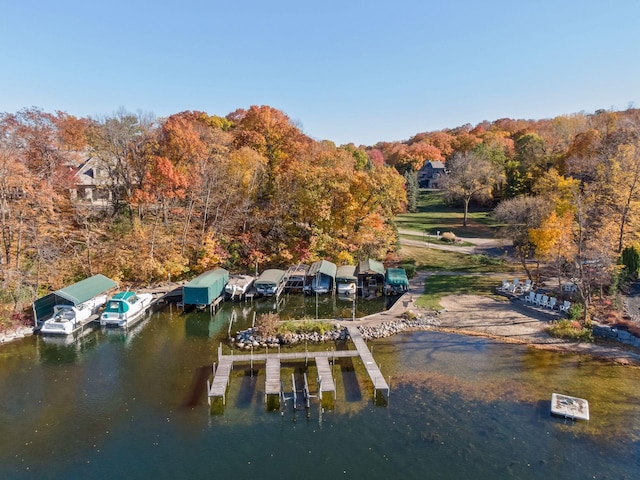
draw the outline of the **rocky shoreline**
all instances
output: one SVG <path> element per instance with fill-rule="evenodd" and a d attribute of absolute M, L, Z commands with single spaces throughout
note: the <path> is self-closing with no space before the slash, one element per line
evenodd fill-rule
<path fill-rule="evenodd" d="M 318 332 L 285 333 L 263 338 L 255 328 L 249 328 L 238 332 L 228 340 L 237 348 L 247 350 L 254 348 L 276 348 L 280 346 L 293 345 L 306 342 L 319 343 L 326 342 L 345 341 L 349 339 L 348 329 L 337 322 L 332 325 L 331 329 L 322 334 Z M 390 321 L 386 321 L 376 325 L 359 325 L 358 327 L 364 339 L 367 340 L 388 337 L 409 329 L 428 329 L 437 327 L 439 324 L 435 316 L 427 315 L 423 315 L 410 318 L 405 317 Z"/>
<path fill-rule="evenodd" d="M 5 331 L 0 333 L 0 344 L 6 343 L 29 336 L 34 335 L 34 329 L 31 327 L 22 326 L 17 328 Z"/>

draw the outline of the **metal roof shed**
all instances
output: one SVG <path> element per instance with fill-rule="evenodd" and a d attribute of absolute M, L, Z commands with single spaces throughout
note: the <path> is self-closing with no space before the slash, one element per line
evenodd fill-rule
<path fill-rule="evenodd" d="M 219 297 L 224 293 L 224 289 L 229 280 L 229 272 L 221 267 L 205 272 L 192 280 L 183 287 L 183 301 L 184 305 L 209 305 L 213 303 L 215 299 Z"/>
<path fill-rule="evenodd" d="M 385 274 L 385 269 L 382 263 L 373 259 L 370 259 L 359 262 L 356 271 L 356 276 L 366 275 L 370 276 L 377 275 L 381 275 L 383 278 Z"/>
<path fill-rule="evenodd" d="M 333 263 L 326 260 L 321 260 L 313 263 L 310 267 L 307 273 L 307 276 L 312 277 L 319 273 L 326 275 L 332 278 L 335 278 L 337 271 L 337 266 Z"/>
<path fill-rule="evenodd" d="M 33 305 L 34 317 L 37 324 L 49 318 L 53 315 L 54 306 L 59 305 L 77 305 L 85 302 L 117 286 L 116 282 L 100 274 L 98 274 L 58 290 L 36 300 Z"/>
<path fill-rule="evenodd" d="M 336 277 L 336 281 L 339 282 L 343 280 L 346 281 L 356 281 L 357 277 L 355 273 L 356 266 L 352 265 L 344 265 L 337 268 Z"/>

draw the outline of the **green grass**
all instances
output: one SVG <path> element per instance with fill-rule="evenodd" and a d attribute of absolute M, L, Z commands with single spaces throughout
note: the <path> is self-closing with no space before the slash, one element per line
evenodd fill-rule
<path fill-rule="evenodd" d="M 460 237 L 478 237 L 493 238 L 497 226 L 490 216 L 490 209 L 471 208 L 468 217 L 468 227 L 462 227 L 464 212 L 462 206 L 449 205 L 444 202 L 442 192 L 421 190 L 418 199 L 418 211 L 414 213 L 406 213 L 399 215 L 395 218 L 396 225 L 402 230 L 414 230 L 421 233 L 436 235 L 439 230 L 441 234 L 448 230 Z"/>
<path fill-rule="evenodd" d="M 502 259 L 490 257 L 483 255 L 473 255 L 414 246 L 410 246 L 404 245 L 401 250 L 402 256 L 409 262 L 415 265 L 416 270 L 441 271 L 476 273 L 511 273 L 519 271 L 519 266 L 508 263 Z"/>
<path fill-rule="evenodd" d="M 470 276 L 468 275 L 433 275 L 426 278 L 424 293 L 415 300 L 418 307 L 427 308 L 438 310 L 442 308 L 439 302 L 444 296 L 451 295 L 476 295 L 491 296 L 497 298 L 504 298 L 496 295 L 496 287 L 500 285 L 502 277 L 493 275 Z"/>
<path fill-rule="evenodd" d="M 425 237 L 422 235 L 415 234 L 417 235 L 399 234 L 400 238 L 402 238 L 419 241 L 425 241 L 426 243 L 442 245 L 455 246 L 473 246 L 474 244 L 470 242 L 463 241 L 454 243 L 432 237 Z"/>

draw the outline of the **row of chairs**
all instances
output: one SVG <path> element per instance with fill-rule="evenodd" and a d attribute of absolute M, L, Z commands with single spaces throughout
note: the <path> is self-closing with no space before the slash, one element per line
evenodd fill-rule
<path fill-rule="evenodd" d="M 525 302 L 534 305 L 553 310 L 557 307 L 558 311 L 562 312 L 567 313 L 571 305 L 571 302 L 566 300 L 561 304 L 557 303 L 557 297 L 550 297 L 547 295 L 530 291 L 529 294 L 525 298 Z"/>
<path fill-rule="evenodd" d="M 526 293 L 531 291 L 533 287 L 533 284 L 529 278 L 523 283 L 520 282 L 518 278 L 513 278 L 515 279 L 511 282 L 505 279 L 502 280 L 502 285 L 497 289 L 504 292 L 512 294 L 519 293 Z"/>

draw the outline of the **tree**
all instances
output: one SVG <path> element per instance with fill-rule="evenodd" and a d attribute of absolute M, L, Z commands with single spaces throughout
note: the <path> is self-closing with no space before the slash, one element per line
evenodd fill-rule
<path fill-rule="evenodd" d="M 503 178 L 503 174 L 495 164 L 473 152 L 469 152 L 464 154 L 456 153 L 447 163 L 448 173 L 441 182 L 441 186 L 445 192 L 447 197 L 451 199 L 462 200 L 464 205 L 464 211 L 463 226 L 467 227 L 467 220 L 470 201 L 474 198 L 486 198 L 491 196 L 491 192 L 495 185 L 500 183 Z"/>
<path fill-rule="evenodd" d="M 503 224 L 501 228 L 507 238 L 511 238 L 517 255 L 529 278 L 533 280 L 532 276 L 527 264 L 527 260 L 533 257 L 535 250 L 535 243 L 531 240 L 530 232 L 534 229 L 540 228 L 543 222 L 549 215 L 552 209 L 552 204 L 547 198 L 534 196 L 520 196 L 513 198 L 504 200 L 497 205 L 493 212 L 493 216 L 495 220 Z"/>
<path fill-rule="evenodd" d="M 419 190 L 417 175 L 415 171 L 411 170 L 405 172 L 404 176 L 406 184 L 407 200 L 407 210 L 412 213 L 415 213 L 417 210 L 417 202 Z"/>

